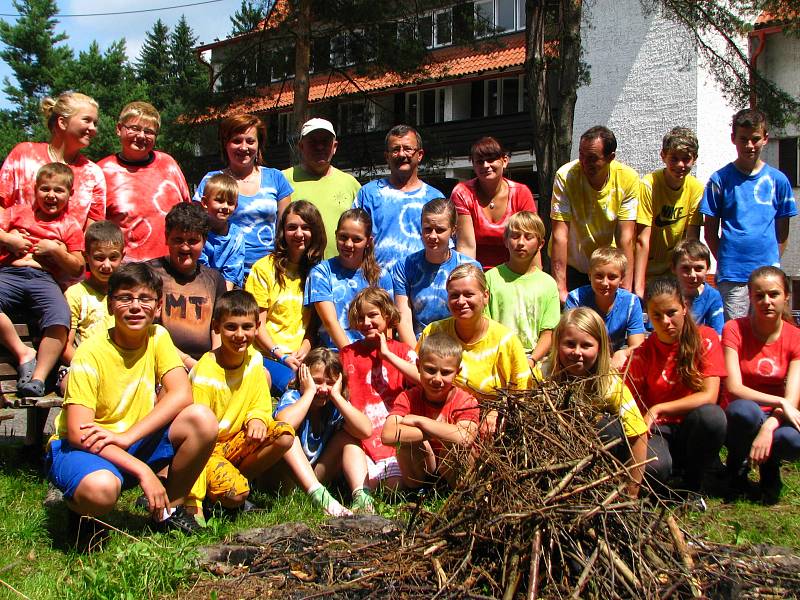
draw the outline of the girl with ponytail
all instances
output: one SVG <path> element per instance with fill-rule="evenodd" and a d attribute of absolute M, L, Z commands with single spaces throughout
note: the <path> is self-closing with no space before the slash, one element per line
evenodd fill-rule
<path fill-rule="evenodd" d="M 651 432 L 648 455 L 658 458 L 647 465 L 646 473 L 655 483 L 665 484 L 672 473 L 673 464 L 683 468 L 685 489 L 699 493 L 707 469 L 718 456 L 725 439 L 726 421 L 724 412 L 717 403 L 721 379 L 726 373 L 721 345 L 716 331 L 704 325 L 698 326 L 694 323 L 677 281 L 672 277 L 656 279 L 648 285 L 645 296 L 645 305 L 654 333 L 633 353 L 626 376 L 626 383 L 637 401 Z"/>

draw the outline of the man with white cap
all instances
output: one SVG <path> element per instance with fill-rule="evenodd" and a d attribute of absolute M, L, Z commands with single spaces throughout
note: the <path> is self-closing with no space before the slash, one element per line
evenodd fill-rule
<path fill-rule="evenodd" d="M 312 118 L 302 125 L 298 147 L 300 154 L 300 164 L 286 169 L 283 173 L 293 188 L 292 200 L 307 200 L 316 206 L 320 212 L 326 229 L 327 243 L 324 258 L 330 258 L 337 255 L 335 236 L 336 225 L 341 213 L 350 208 L 361 186 L 354 177 L 332 166 L 331 161 L 336 152 L 338 143 L 333 125 L 327 120 L 320 118 Z"/>

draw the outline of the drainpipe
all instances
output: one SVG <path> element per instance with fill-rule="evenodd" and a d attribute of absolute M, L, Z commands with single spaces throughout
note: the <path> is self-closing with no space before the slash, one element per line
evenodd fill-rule
<path fill-rule="evenodd" d="M 748 34 L 749 50 L 750 58 L 749 62 L 750 94 L 750 108 L 757 109 L 757 99 L 754 87 L 754 74 L 757 68 L 757 60 L 765 48 L 766 42 L 766 37 L 768 34 L 779 33 L 784 30 L 781 26 L 763 27 L 753 31 Z M 754 41 L 758 39 L 758 45 L 754 52 L 753 48 Z"/>

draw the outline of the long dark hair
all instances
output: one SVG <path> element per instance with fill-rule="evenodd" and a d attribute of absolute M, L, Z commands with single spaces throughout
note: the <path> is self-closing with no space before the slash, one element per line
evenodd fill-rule
<path fill-rule="evenodd" d="M 747 285 L 748 287 L 748 293 L 752 292 L 752 286 L 757 279 L 768 277 L 774 277 L 780 281 L 787 297 L 782 316 L 783 320 L 794 325 L 796 324 L 791 311 L 791 290 L 789 278 L 784 271 L 779 268 L 770 265 L 766 265 L 758 268 L 753 271 L 748 279 Z"/>
<path fill-rule="evenodd" d="M 350 220 L 363 224 L 368 241 L 364 250 L 364 254 L 361 269 L 364 276 L 370 286 L 374 287 L 378 286 L 381 273 L 381 269 L 375 258 L 374 249 L 374 240 L 372 239 L 373 227 L 372 220 L 369 214 L 361 208 L 352 208 L 342 213 L 337 223 L 336 231 L 338 236 L 338 232 L 344 222 Z"/>
<path fill-rule="evenodd" d="M 304 286 L 306 278 L 312 267 L 321 261 L 323 257 L 327 241 L 323 220 L 317 208 L 311 203 L 305 200 L 299 200 L 290 203 L 281 215 L 276 231 L 273 259 L 276 281 L 280 287 L 284 287 L 284 279 L 289 261 L 287 244 L 285 238 L 285 224 L 289 215 L 297 215 L 308 225 L 311 231 L 311 242 L 300 260 L 299 271 L 301 282 Z"/>

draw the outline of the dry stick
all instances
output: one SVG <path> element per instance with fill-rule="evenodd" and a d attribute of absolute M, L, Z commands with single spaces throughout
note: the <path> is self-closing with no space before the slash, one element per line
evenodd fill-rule
<path fill-rule="evenodd" d="M 674 542 L 676 549 L 680 555 L 683 563 L 687 571 L 687 575 L 692 593 L 692 597 L 697 598 L 703 596 L 699 588 L 697 579 L 693 576 L 694 564 L 689 548 L 681 531 L 672 514 L 666 517 L 667 526 Z"/>
<path fill-rule="evenodd" d="M 592 538 L 597 540 L 599 548 L 614 565 L 626 581 L 637 590 L 642 590 L 641 584 L 627 565 L 614 551 L 605 540 L 598 536 L 594 529 L 590 529 L 587 533 Z"/>
<path fill-rule="evenodd" d="M 563 491 L 573 478 L 584 469 L 593 461 L 597 458 L 596 453 L 593 453 L 583 459 L 564 476 L 557 486 L 548 493 L 543 500 L 544 503 L 548 501 Z M 618 438 L 602 446 L 605 451 L 621 443 L 621 439 Z"/>
<path fill-rule="evenodd" d="M 32 600 L 32 599 L 2 579 L 0 579 L 0 584 L 1 584 L 9 589 L 25 600 Z"/>
<path fill-rule="evenodd" d="M 529 581 L 528 600 L 535 600 L 538 596 L 538 582 L 539 560 L 539 556 L 541 549 L 542 534 L 541 529 L 537 528 L 535 531 L 532 546 L 529 576 Z"/>
<path fill-rule="evenodd" d="M 588 580 L 599 554 L 599 545 L 597 545 L 594 550 L 581 573 L 573 591 L 570 597 L 572 599 L 576 599 L 580 598 L 580 595 Z"/>
<path fill-rule="evenodd" d="M 509 573 L 507 580 L 507 585 L 503 596 L 503 600 L 513 600 L 515 594 L 521 579 L 521 574 L 519 571 L 520 556 L 518 547 L 515 547 L 511 554 L 510 561 L 511 563 Z"/>
<path fill-rule="evenodd" d="M 434 600 L 449 587 L 450 583 L 457 577 L 464 567 L 468 564 L 471 559 L 476 537 L 473 535 L 468 550 L 462 561 L 450 577 L 436 594 L 430 600 Z M 474 534 L 475 530 L 473 526 L 473 534 Z"/>

